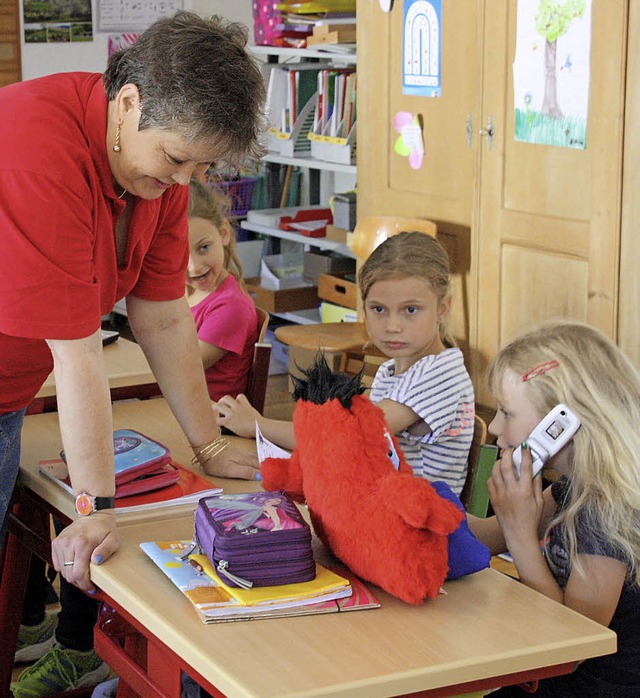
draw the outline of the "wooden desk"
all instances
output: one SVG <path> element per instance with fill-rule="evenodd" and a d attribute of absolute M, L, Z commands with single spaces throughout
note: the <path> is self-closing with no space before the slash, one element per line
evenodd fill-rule
<path fill-rule="evenodd" d="M 103 348 L 106 371 L 111 392 L 112 400 L 118 400 L 132 398 L 143 398 L 161 394 L 154 376 L 143 352 L 138 344 L 120 337 L 119 339 Z M 55 379 L 52 371 L 28 409 L 28 414 L 57 410 Z"/>
<path fill-rule="evenodd" d="M 144 671 L 116 657 L 114 643 L 97 631 L 95 646 L 129 684 L 137 687 L 152 679 L 156 687 L 142 695 L 179 696 L 179 669 L 185 669 L 215 696 L 269 698 L 310 698 L 314 696 L 334 696 L 338 698 L 373 698 L 411 694 L 443 696 L 570 671 L 575 661 L 615 651 L 615 633 L 491 569 L 445 585 L 448 594 L 415 608 L 374 589 L 382 608 L 351 613 L 205 625 L 198 618 L 189 603 L 137 546 L 141 541 L 191 537 L 193 524 L 190 513 L 167 518 L 164 511 L 148 520 L 121 518 L 122 548 L 102 566 L 92 567 L 92 577 L 111 605 L 146 638 L 142 644 Z M 51 415 L 37 415 L 26 419 L 20 483 L 69 515 L 72 502 L 36 473 L 38 459 L 54 456 L 59 445 L 54 439 Z M 113 426 L 136 428 L 168 445 L 178 460 L 186 464 L 190 451 L 164 400 L 115 404 Z M 256 483 L 217 480 L 228 492 L 255 489 Z"/>
<path fill-rule="evenodd" d="M 9 534 L 5 550 L 0 550 L 0 624 L 3 640 L 0 644 L 0 696 L 8 695 L 27 574 L 32 551 L 45 560 L 50 560 L 50 513 L 69 519 L 75 518 L 72 498 L 65 492 L 38 472 L 39 460 L 59 457 L 61 442 L 57 413 L 31 414 L 25 418 L 21 442 L 21 465 L 9 523 Z M 192 450 L 164 399 L 116 403 L 113 408 L 114 429 L 135 428 L 169 446 L 175 460 L 188 468 L 197 469 L 191 465 Z M 118 514 L 119 521 L 150 520 L 158 521 L 192 514 L 193 504 L 130 514 Z M 259 483 L 211 478 L 212 482 L 230 492 L 261 488 Z M 255 446 L 251 440 L 230 438 L 245 447 L 253 450 Z"/>
<path fill-rule="evenodd" d="M 413 694 L 449 695 L 503 683 L 512 683 L 569 671 L 577 660 L 614 651 L 616 634 L 491 569 L 446 584 L 447 595 L 419 607 L 410 606 L 374 588 L 382 608 L 351 613 L 205 625 L 198 619 L 190 605 L 138 547 L 140 542 L 158 539 L 158 523 L 139 523 L 122 527 L 122 551 L 92 573 L 96 583 L 139 627 L 162 643 L 155 660 L 148 659 L 155 676 L 166 681 L 161 690 L 169 690 L 171 679 L 166 668 L 171 661 L 199 678 L 210 693 L 213 688 L 229 698 L 256 696 L 262 698 L 328 696 L 339 698 L 372 698 Z M 193 524 L 190 516 L 163 523 L 163 539 L 190 538 Z M 100 640 L 96 646 L 109 661 L 104 643 Z"/>

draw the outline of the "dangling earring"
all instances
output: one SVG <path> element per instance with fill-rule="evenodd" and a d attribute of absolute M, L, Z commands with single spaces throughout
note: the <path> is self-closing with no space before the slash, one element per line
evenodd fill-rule
<path fill-rule="evenodd" d="M 117 153 L 121 152 L 120 137 L 121 139 L 121 126 L 122 125 L 118 124 L 116 130 L 115 138 L 115 142 L 112 148 L 113 151 Z"/>

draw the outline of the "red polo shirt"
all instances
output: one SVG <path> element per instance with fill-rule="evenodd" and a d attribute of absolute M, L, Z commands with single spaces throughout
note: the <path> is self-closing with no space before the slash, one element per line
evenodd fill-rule
<path fill-rule="evenodd" d="M 173 300 L 183 295 L 188 252 L 186 212 L 189 188 L 175 185 L 154 201 L 137 199 L 129 224 L 125 266 L 117 266 L 114 231 L 116 221 L 126 205 L 116 196 L 106 150 L 107 102 L 100 74 L 67 73 L 19 83 L 0 89 L 0 112 L 3 124 L 0 134 L 0 413 L 16 410 L 30 403 L 54 365 L 45 339 L 69 339 L 85 337 L 99 329 L 101 316 L 111 311 L 115 302 L 130 293 L 148 300 Z"/>

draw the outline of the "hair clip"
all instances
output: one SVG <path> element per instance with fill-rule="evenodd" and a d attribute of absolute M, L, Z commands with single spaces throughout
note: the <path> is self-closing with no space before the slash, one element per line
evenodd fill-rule
<path fill-rule="evenodd" d="M 560 365 L 559 361 L 555 360 L 550 360 L 539 365 L 525 372 L 522 377 L 522 382 L 525 382 L 550 371 L 555 368 L 559 367 Z"/>

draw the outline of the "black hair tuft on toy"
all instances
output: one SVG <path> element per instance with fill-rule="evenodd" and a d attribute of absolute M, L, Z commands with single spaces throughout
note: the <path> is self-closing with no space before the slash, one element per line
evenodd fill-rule
<path fill-rule="evenodd" d="M 337 399 L 345 409 L 350 409 L 353 397 L 363 393 L 365 389 L 362 385 L 362 369 L 356 376 L 340 372 L 332 372 L 323 353 L 318 352 L 312 365 L 307 369 L 302 369 L 298 366 L 304 377 L 291 376 L 294 383 L 294 389 L 292 395 L 294 400 L 310 401 L 316 404 L 323 404 L 332 399 Z"/>

